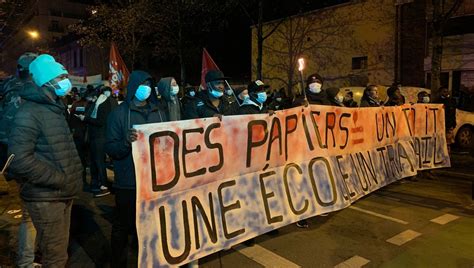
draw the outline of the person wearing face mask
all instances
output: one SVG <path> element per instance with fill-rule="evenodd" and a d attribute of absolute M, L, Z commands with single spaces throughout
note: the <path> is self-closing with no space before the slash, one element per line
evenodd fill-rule
<path fill-rule="evenodd" d="M 310 75 L 307 79 L 306 83 L 307 87 L 305 90 L 307 101 L 307 103 L 315 105 L 330 105 L 330 104 L 327 97 L 326 90 L 322 89 L 323 85 L 323 79 L 319 74 L 315 73 L 315 74 Z M 293 106 L 295 107 L 300 106 L 306 103 L 306 101 L 301 99 L 295 101 Z"/>
<path fill-rule="evenodd" d="M 454 143 L 455 139 L 453 131 L 456 126 L 456 101 L 451 97 L 448 87 L 440 87 L 439 91 L 440 93 L 440 99 L 436 102 L 444 105 L 445 121 L 446 139 L 448 146 L 448 150 L 450 150 L 450 145 Z"/>
<path fill-rule="evenodd" d="M 277 91 L 273 93 L 273 98 L 268 107 L 269 109 L 274 111 L 286 109 L 284 101 L 281 93 Z"/>
<path fill-rule="evenodd" d="M 378 90 L 377 86 L 373 85 L 368 85 L 365 89 L 363 93 L 360 104 L 360 107 L 381 107 L 378 95 Z"/>
<path fill-rule="evenodd" d="M 83 183 L 84 190 L 88 190 L 89 187 L 86 179 L 87 177 L 86 167 L 88 166 L 88 151 L 87 140 L 86 136 L 87 132 L 87 124 L 80 119 L 79 115 L 84 115 L 89 104 L 85 96 L 85 88 L 82 92 L 80 89 L 78 93 L 75 97 L 75 100 L 69 110 L 68 117 L 68 121 L 73 137 L 74 142 L 80 158 L 83 169 L 82 175 Z"/>
<path fill-rule="evenodd" d="M 260 114 L 267 113 L 267 109 L 264 105 L 267 99 L 267 94 L 265 90 L 268 86 L 264 84 L 261 80 L 257 80 L 250 83 L 247 88 L 248 95 L 243 95 L 243 101 L 241 105 L 238 110 L 238 114 L 242 115 L 247 114 Z"/>
<path fill-rule="evenodd" d="M 185 93 L 183 98 L 181 100 L 182 105 L 183 109 L 183 113 L 184 119 L 191 119 L 194 114 L 196 114 L 196 105 L 195 107 L 196 101 L 196 90 L 194 87 L 188 86 L 185 89 Z"/>
<path fill-rule="evenodd" d="M 216 117 L 220 117 L 223 115 L 231 115 L 236 113 L 236 109 L 234 105 L 230 106 L 228 102 L 223 100 L 224 92 L 226 88 L 226 81 L 229 77 L 225 77 L 221 71 L 215 70 L 210 70 L 205 74 L 206 89 L 199 92 L 196 97 L 195 107 L 196 107 L 194 114 L 190 114 L 190 119 L 201 118 Z"/>
<path fill-rule="evenodd" d="M 135 170 L 132 153 L 132 143 L 136 141 L 138 137 L 138 132 L 132 127 L 135 125 L 164 122 L 168 121 L 166 113 L 160 105 L 156 94 L 151 94 L 154 87 L 153 79 L 147 72 L 136 70 L 131 73 L 128 83 L 127 88 L 126 100 L 123 102 L 108 116 L 105 148 L 105 152 L 113 159 L 115 179 L 113 185 L 115 192 L 115 212 L 116 216 L 112 224 L 111 242 L 112 248 L 112 263 L 111 267 L 127 267 L 128 245 L 128 237 L 131 232 L 133 234 L 135 245 L 133 248 L 137 248 L 136 241 L 136 226 L 135 228 L 136 181 Z M 133 255 L 138 253 L 134 250 Z"/>
<path fill-rule="evenodd" d="M 347 91 L 344 97 L 344 98 L 343 102 L 346 107 L 350 107 L 352 108 L 356 107 L 360 107 L 359 106 L 355 100 L 354 102 L 353 96 L 353 92 L 351 91 Z"/>
<path fill-rule="evenodd" d="M 84 116 L 82 113 L 74 116 L 78 118 L 86 123 L 88 127 L 88 135 L 87 139 L 89 142 L 89 147 L 91 159 L 90 163 L 91 181 L 91 191 L 95 197 L 101 197 L 111 194 L 107 186 L 107 174 L 105 161 L 106 159 L 106 155 L 104 150 L 104 146 L 106 138 L 107 118 L 113 109 L 117 106 L 117 102 L 111 97 L 112 93 L 112 89 L 109 87 L 102 87 L 99 91 L 99 95 L 95 101 L 88 108 Z"/>
<path fill-rule="evenodd" d="M 183 119 L 182 110 L 182 106 L 181 102 L 178 97 L 179 90 L 180 90 L 175 78 L 171 77 L 165 77 L 160 80 L 157 87 L 160 94 L 165 105 L 169 121 L 177 121 Z"/>
<path fill-rule="evenodd" d="M 426 103 L 424 104 L 430 103 L 430 98 L 429 94 L 425 91 L 422 91 L 417 94 L 417 103 Z"/>
<path fill-rule="evenodd" d="M 15 155 L 10 167 L 10 171 L 22 184 L 20 194 L 36 229 L 38 233 L 37 241 L 42 252 L 42 263 L 44 267 L 65 267 L 68 259 L 67 250 L 68 246 L 71 210 L 73 201 L 82 187 L 82 166 L 65 116 L 66 108 L 61 99 L 70 92 L 72 85 L 65 68 L 50 55 L 44 54 L 39 56 L 30 64 L 29 69 L 33 82 L 26 83 L 20 97 L 25 100 L 16 115 L 9 140 L 9 153 Z"/>
<path fill-rule="evenodd" d="M 329 103 L 333 106 L 345 107 L 345 105 L 343 103 L 344 96 L 343 95 L 339 88 L 332 87 L 327 89 L 326 90 L 326 91 Z"/>

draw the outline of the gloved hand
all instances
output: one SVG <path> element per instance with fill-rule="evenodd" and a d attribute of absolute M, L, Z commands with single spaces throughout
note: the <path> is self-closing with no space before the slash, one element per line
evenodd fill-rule
<path fill-rule="evenodd" d="M 129 143 L 135 142 L 138 138 L 138 134 L 136 129 L 130 128 L 127 132 L 126 138 Z"/>

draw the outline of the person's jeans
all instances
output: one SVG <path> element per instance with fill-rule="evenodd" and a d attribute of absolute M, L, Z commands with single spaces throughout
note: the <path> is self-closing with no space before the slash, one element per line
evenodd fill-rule
<path fill-rule="evenodd" d="M 68 255 L 67 251 L 69 240 L 69 234 L 71 211 L 73 200 L 68 200 L 66 201 L 42 202 L 25 202 L 27 208 L 37 232 L 37 238 L 40 250 L 42 254 L 42 263 L 43 267 L 65 267 L 68 259 Z"/>
<path fill-rule="evenodd" d="M 18 247 L 17 262 L 17 266 L 21 268 L 24 267 L 32 267 L 34 262 L 35 254 L 35 250 L 36 244 L 35 242 L 37 233 L 27 209 L 25 204 L 23 202 L 22 213 L 22 220 L 18 232 Z"/>
<path fill-rule="evenodd" d="M 128 255 L 129 250 L 128 241 L 128 237 L 130 234 L 136 238 L 136 231 L 135 221 L 136 215 L 136 194 L 135 190 L 119 189 L 115 189 L 115 201 L 116 205 L 115 212 L 115 218 L 112 226 L 111 239 L 112 259 L 111 263 L 113 268 L 120 267 L 127 267 Z M 134 238 L 131 242 L 138 242 Z"/>
<path fill-rule="evenodd" d="M 105 144 L 105 140 L 98 138 L 90 140 L 90 153 L 91 161 L 90 165 L 91 179 L 91 190 L 95 191 L 99 191 L 101 186 L 106 186 L 107 182 L 107 174 L 105 161 L 106 157 L 105 150 L 104 151 Z"/>

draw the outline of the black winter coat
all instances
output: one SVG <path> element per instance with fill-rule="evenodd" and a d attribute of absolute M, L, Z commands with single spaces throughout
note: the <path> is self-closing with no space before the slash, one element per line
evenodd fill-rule
<path fill-rule="evenodd" d="M 82 166 L 65 116 L 66 108 L 60 98 L 55 101 L 48 98 L 44 88 L 39 88 L 31 82 L 27 82 L 21 96 L 25 101 L 16 114 L 9 140 L 9 153 L 16 155 L 9 169 L 22 184 L 20 196 L 27 201 L 49 201 L 68 200 L 74 198 L 82 188 Z"/>
<path fill-rule="evenodd" d="M 113 109 L 117 107 L 116 100 L 109 96 L 105 101 L 98 106 L 96 118 L 92 118 L 92 114 L 95 107 L 95 103 L 91 104 L 83 121 L 88 124 L 88 140 L 90 141 L 94 139 L 105 140 L 106 136 L 107 122 L 108 115 L 112 112 Z"/>
<path fill-rule="evenodd" d="M 155 94 L 152 93 L 148 100 L 148 104 L 143 107 L 137 107 L 132 100 L 139 85 L 152 77 L 148 73 L 141 71 L 133 71 L 130 77 L 127 89 L 127 99 L 122 103 L 109 115 L 107 123 L 107 134 L 105 146 L 105 151 L 114 160 L 114 172 L 115 178 L 113 186 L 120 189 L 136 189 L 136 184 L 135 169 L 133 160 L 131 144 L 127 140 L 126 136 L 129 130 L 133 125 L 137 125 L 150 123 L 167 122 L 166 114 L 158 104 L 158 100 Z"/>
<path fill-rule="evenodd" d="M 205 118 L 212 117 L 216 114 L 227 115 L 232 115 L 236 114 L 236 107 L 239 105 L 234 102 L 237 105 L 234 109 L 234 106 L 230 107 L 228 102 L 221 99 L 219 107 L 215 107 L 212 103 L 210 99 L 209 94 L 207 90 L 198 93 L 195 103 L 189 103 L 184 109 L 192 112 L 194 109 L 194 114 L 190 113 L 188 114 L 189 118 L 187 119 Z"/>

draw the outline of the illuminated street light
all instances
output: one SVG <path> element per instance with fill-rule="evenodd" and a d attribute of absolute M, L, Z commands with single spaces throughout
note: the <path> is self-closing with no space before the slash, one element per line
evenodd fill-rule
<path fill-rule="evenodd" d="M 38 31 L 34 30 L 30 30 L 32 31 L 27 31 L 28 35 L 33 39 L 37 39 L 39 38 L 39 34 Z"/>
<path fill-rule="evenodd" d="M 94 15 L 98 12 L 96 11 L 98 10 L 94 9 L 92 11 L 91 9 L 91 14 Z"/>

